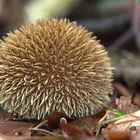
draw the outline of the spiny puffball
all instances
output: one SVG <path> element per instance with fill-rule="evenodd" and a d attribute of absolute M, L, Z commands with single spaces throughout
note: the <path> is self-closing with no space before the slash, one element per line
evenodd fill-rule
<path fill-rule="evenodd" d="M 34 23 L 28 24 L 11 33 L 7 34 L 0 43 L 0 104 L 4 110 L 14 115 L 22 116 L 24 118 L 36 119 L 40 120 L 45 118 L 50 113 L 54 111 L 65 112 L 70 117 L 80 117 L 93 115 L 109 102 L 109 94 L 112 94 L 112 68 L 108 54 L 98 40 L 82 26 L 78 26 L 75 22 L 70 22 L 65 19 L 53 19 L 47 21 L 43 20 L 39 20 Z"/>

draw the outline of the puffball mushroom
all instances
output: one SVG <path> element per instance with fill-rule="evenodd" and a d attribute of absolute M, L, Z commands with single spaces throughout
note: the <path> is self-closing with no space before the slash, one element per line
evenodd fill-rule
<path fill-rule="evenodd" d="M 93 115 L 109 102 L 109 94 L 112 94 L 112 66 L 107 52 L 96 38 L 82 26 L 78 26 L 75 22 L 71 22 L 65 19 L 53 19 L 48 21 L 43 20 L 39 20 L 34 23 L 28 24 L 9 34 L 1 41 L 0 48 L 0 104 L 4 110 L 14 115 L 22 116 L 24 118 L 36 119 L 40 120 L 45 118 L 50 113 L 54 111 L 65 112 L 70 117 L 80 117 Z"/>

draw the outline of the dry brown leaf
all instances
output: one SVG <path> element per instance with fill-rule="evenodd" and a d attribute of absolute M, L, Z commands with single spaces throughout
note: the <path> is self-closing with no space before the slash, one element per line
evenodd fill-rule
<path fill-rule="evenodd" d="M 14 136 L 10 137 L 12 136 L 8 137 L 10 136 L 5 136 L 1 135 L 0 138 L 0 140 L 67 140 L 65 138 L 61 137 L 52 136 L 38 137 L 16 137 Z"/>
<path fill-rule="evenodd" d="M 132 104 L 132 102 L 131 97 L 128 97 L 122 96 L 118 99 L 117 97 L 115 101 L 116 103 L 116 108 L 117 110 L 130 114 L 128 113 L 132 113 L 140 109 L 139 108 L 139 107 L 135 105 Z"/>
<path fill-rule="evenodd" d="M 132 114 L 130 114 L 119 120 L 115 122 L 110 124 L 111 125 L 107 125 L 109 126 L 103 130 L 103 134 L 105 135 L 109 135 L 107 134 L 114 132 L 130 133 L 133 135 L 135 135 L 140 132 L 140 110 Z"/>
<path fill-rule="evenodd" d="M 18 135 L 25 136 L 30 136 L 30 133 L 29 128 L 33 127 L 35 124 L 33 123 L 21 122 L 13 121 L 6 119 L 8 120 L 0 120 L 0 134 L 5 135 L 15 135 L 20 136 Z"/>
<path fill-rule="evenodd" d="M 110 132 L 105 136 L 110 140 L 131 140 L 131 137 L 129 133 L 123 132 Z"/>
<path fill-rule="evenodd" d="M 70 124 L 75 126 L 81 129 L 86 129 L 86 128 L 92 131 L 94 131 L 99 121 L 103 116 L 104 118 L 105 113 L 106 115 L 106 110 L 108 109 L 104 108 L 101 110 L 101 111 L 96 114 L 95 115 L 86 117 L 80 118 L 70 122 Z"/>
<path fill-rule="evenodd" d="M 106 113 L 106 108 L 103 108 L 100 112 L 95 115 L 87 117 L 79 118 L 72 121 L 68 122 L 68 125 L 63 126 L 63 129 L 61 126 L 61 130 L 59 129 L 53 131 L 53 132 L 58 133 L 60 133 L 62 129 L 63 132 L 63 130 L 66 131 L 67 134 L 71 133 L 75 135 L 76 135 L 76 131 L 78 136 L 80 132 L 81 133 L 87 136 L 93 135 L 93 134 L 95 131 L 98 124 L 98 122 Z"/>
<path fill-rule="evenodd" d="M 140 108 L 140 91 L 136 91 L 132 98 L 132 103 Z"/>
<path fill-rule="evenodd" d="M 30 123 L 24 122 L 18 121 L 20 122 L 16 121 L 12 121 L 12 117 L 9 117 L 11 116 L 7 113 L 3 111 L 2 110 L 1 108 L 0 111 L 0 135 L 13 135 L 11 136 L 15 135 L 18 136 L 16 135 L 20 136 L 18 135 L 25 136 L 30 136 L 30 131 L 27 130 L 35 125 L 35 123 Z"/>
<path fill-rule="evenodd" d="M 95 129 L 99 120 L 105 115 L 106 111 L 106 109 L 102 109 L 100 112 L 95 115 L 87 117 L 76 119 L 70 118 L 65 114 L 62 112 L 54 112 L 50 114 L 47 118 L 47 124 L 44 124 L 49 126 L 49 128 L 53 129 L 53 130 L 58 127 L 60 122 L 60 118 L 65 117 L 67 120 L 69 124 L 68 125 L 63 127 L 68 133 L 71 133 L 72 131 L 76 133 L 78 131 L 79 132 L 81 132 L 78 134 L 85 134 L 89 136 L 92 133 L 88 130 L 91 130 L 93 133 Z M 13 119 L 9 116 L 10 115 L 6 113 L 2 111 L 1 110 L 0 119 L 0 124 L 3 124 L 1 125 L 0 126 L 0 134 L 5 135 L 7 135 L 16 136 L 14 135 L 29 136 L 27 137 L 31 136 L 30 130 L 28 129 L 33 127 L 37 124 L 35 123 L 29 123 L 20 121 L 14 121 L 10 119 Z M 75 131 L 76 129 L 77 131 Z"/>
<path fill-rule="evenodd" d="M 60 123 L 60 129 L 69 136 L 83 135 L 81 134 L 83 134 L 81 130 L 78 128 L 70 124 L 68 124 Z"/>

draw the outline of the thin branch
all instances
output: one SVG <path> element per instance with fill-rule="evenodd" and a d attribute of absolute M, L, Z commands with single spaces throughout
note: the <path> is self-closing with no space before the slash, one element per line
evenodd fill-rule
<path fill-rule="evenodd" d="M 138 50 L 140 54 L 140 4 L 138 3 L 136 4 L 135 5 L 133 14 L 132 23 L 132 28 L 134 33 L 135 39 L 138 49 Z"/>
<path fill-rule="evenodd" d="M 123 34 L 112 44 L 108 47 L 111 52 L 115 51 L 121 48 L 123 45 L 125 43 L 132 38 L 134 33 L 133 33 L 132 29 L 127 30 L 124 34 Z"/>
<path fill-rule="evenodd" d="M 48 120 L 46 120 L 42 122 L 35 127 L 35 128 L 39 128 L 45 124 L 48 123 Z"/>
<path fill-rule="evenodd" d="M 36 127 L 28 129 L 31 131 L 35 131 L 44 133 L 44 134 L 48 135 L 48 134 L 53 136 L 62 137 L 62 135 L 57 134 L 48 130 L 37 128 Z"/>

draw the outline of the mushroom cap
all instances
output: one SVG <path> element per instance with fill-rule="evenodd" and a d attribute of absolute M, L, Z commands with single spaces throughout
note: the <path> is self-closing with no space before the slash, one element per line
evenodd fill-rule
<path fill-rule="evenodd" d="M 109 94 L 112 94 L 112 68 L 108 54 L 98 40 L 82 26 L 77 26 L 76 22 L 70 22 L 65 19 L 53 19 L 48 21 L 43 20 L 39 20 L 34 23 L 28 24 L 9 34 L 1 40 L 0 49 L 0 105 L 8 112 L 14 115 L 18 115 L 24 118 L 43 119 L 50 113 L 54 111 L 65 112 L 70 117 L 80 117 L 93 115 L 109 102 Z"/>

